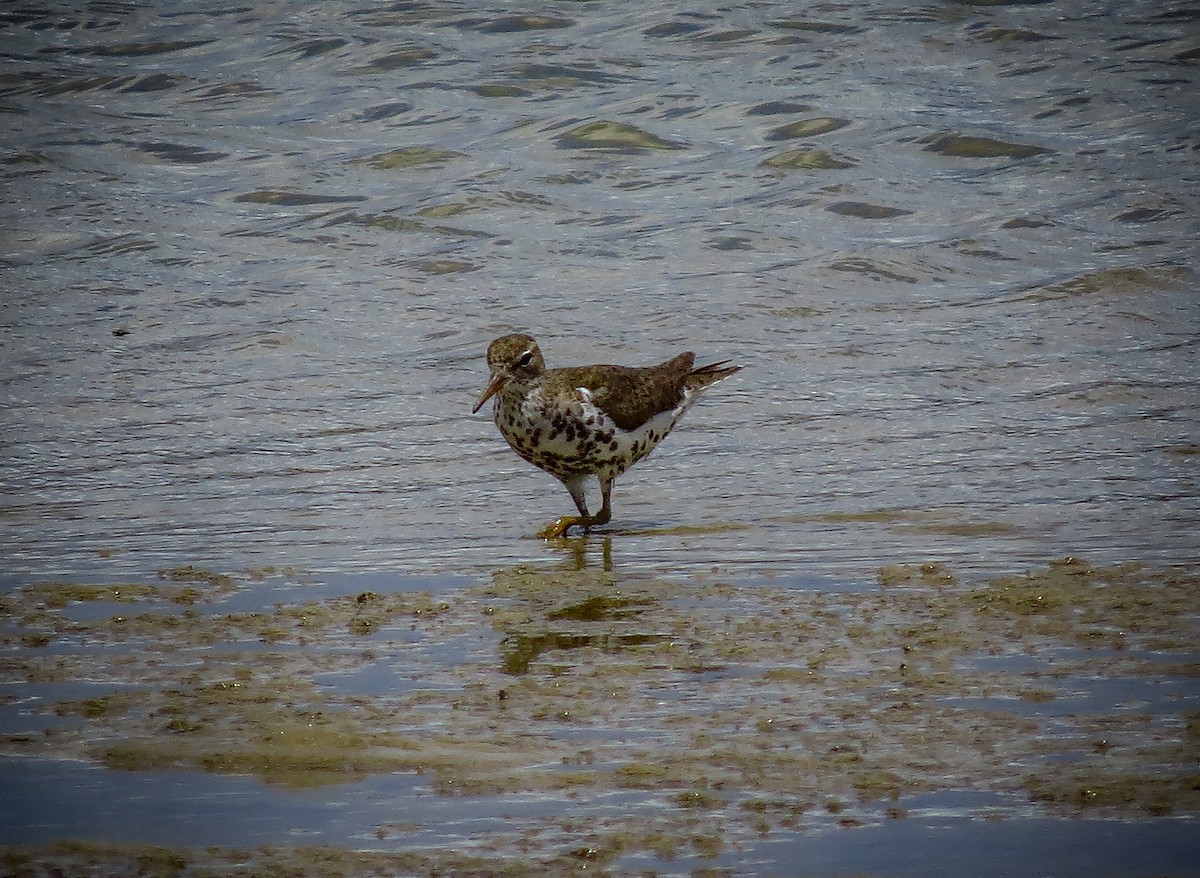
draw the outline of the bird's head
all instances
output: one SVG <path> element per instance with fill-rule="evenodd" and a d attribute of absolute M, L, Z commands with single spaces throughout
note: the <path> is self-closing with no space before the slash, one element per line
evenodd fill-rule
<path fill-rule="evenodd" d="M 471 413 L 476 413 L 488 400 L 513 380 L 521 385 L 532 381 L 544 372 L 545 364 L 538 346 L 532 337 L 522 334 L 511 334 L 496 339 L 488 347 L 487 360 L 491 375 L 490 381 L 483 391 Z"/>

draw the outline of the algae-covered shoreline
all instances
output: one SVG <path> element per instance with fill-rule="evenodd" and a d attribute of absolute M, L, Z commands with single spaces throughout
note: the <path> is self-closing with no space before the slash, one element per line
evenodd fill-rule
<path fill-rule="evenodd" d="M 479 585 L 423 590 L 411 588 L 355 590 L 278 569 L 232 574 L 185 566 L 126 584 L 26 583 L 0 600 L 6 686 L 0 754 L 11 760 L 77 760 L 118 773 L 190 772 L 258 778 L 286 810 L 289 796 L 337 793 L 376 776 L 412 775 L 427 798 L 495 814 L 501 828 L 449 830 L 432 846 L 419 818 L 385 800 L 365 809 L 352 836 L 314 846 L 267 838 L 240 859 L 221 840 L 221 814 L 212 814 L 211 851 L 113 842 L 82 813 L 61 839 L 22 847 L 21 826 L 7 827 L 3 862 L 12 874 L 47 875 L 54 864 L 108 863 L 106 874 L 270 874 L 270 863 L 309 861 L 302 874 L 469 874 L 474 870 L 668 874 L 688 864 L 735 874 L 776 874 L 760 852 L 829 833 L 866 830 L 948 809 L 967 820 L 998 822 L 1104 820 L 1115 826 L 1193 825 L 1200 810 L 1200 656 L 1195 647 L 1200 591 L 1195 571 L 1095 565 L 1065 557 L 1022 575 L 976 579 L 935 563 L 887 566 L 860 588 L 826 589 L 767 579 L 737 584 L 712 578 L 668 579 L 593 569 L 508 567 Z M 970 807 L 948 805 L 958 793 L 976 795 Z M 540 800 L 549 806 L 522 810 L 512 803 Z"/>

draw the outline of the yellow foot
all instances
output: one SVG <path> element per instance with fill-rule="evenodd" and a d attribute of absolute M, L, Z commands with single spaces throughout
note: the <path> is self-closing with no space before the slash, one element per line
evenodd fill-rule
<path fill-rule="evenodd" d="M 569 528 L 577 525 L 586 527 L 591 521 L 577 516 L 562 516 L 557 519 L 546 526 L 537 533 L 538 537 L 545 539 L 561 538 Z"/>

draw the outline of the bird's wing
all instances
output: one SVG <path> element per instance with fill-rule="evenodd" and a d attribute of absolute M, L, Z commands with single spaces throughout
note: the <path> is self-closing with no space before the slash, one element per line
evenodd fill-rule
<path fill-rule="evenodd" d="M 685 382 L 694 365 L 694 354 L 686 352 L 664 363 L 650 367 L 603 366 L 564 370 L 578 373 L 572 376 L 575 387 L 584 387 L 589 391 L 593 403 L 607 414 L 623 430 L 635 430 L 656 415 L 674 408 L 682 401 Z"/>

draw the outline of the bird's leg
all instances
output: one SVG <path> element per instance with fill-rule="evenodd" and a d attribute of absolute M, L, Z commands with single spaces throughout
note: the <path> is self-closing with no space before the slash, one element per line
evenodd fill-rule
<path fill-rule="evenodd" d="M 590 523 L 600 525 L 607 524 L 611 518 L 611 494 L 614 482 L 613 478 L 599 478 L 602 498 L 602 507 L 592 519 Z"/>
<path fill-rule="evenodd" d="M 583 477 L 576 477 L 563 482 L 581 515 L 577 516 L 561 516 L 538 532 L 538 536 L 544 539 L 558 538 L 563 536 L 570 527 L 578 525 L 586 528 L 596 521 L 587 511 Z"/>
<path fill-rule="evenodd" d="M 583 480 L 579 478 L 565 484 L 582 516 L 563 516 L 552 522 L 540 531 L 538 536 L 546 539 L 562 537 L 570 527 L 579 526 L 586 530 L 595 525 L 607 524 L 611 519 L 611 495 L 614 479 L 599 478 L 603 505 L 595 515 L 588 513 L 583 488 Z"/>

